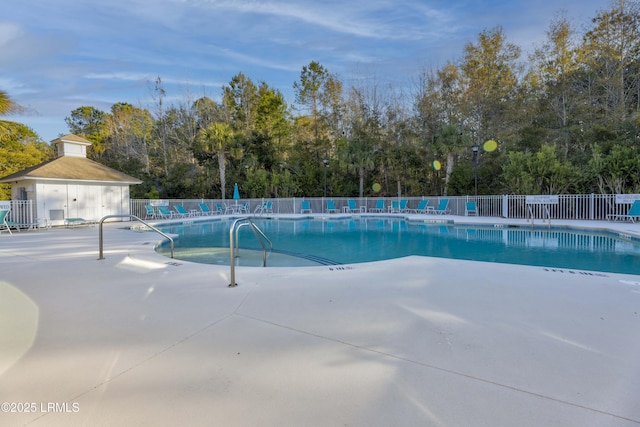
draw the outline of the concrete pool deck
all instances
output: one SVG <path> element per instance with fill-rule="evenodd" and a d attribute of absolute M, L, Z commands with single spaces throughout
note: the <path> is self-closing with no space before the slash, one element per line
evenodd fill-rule
<path fill-rule="evenodd" d="M 218 426 L 640 426 L 640 276 L 421 257 L 411 257 L 375 263 L 301 268 L 236 268 L 237 288 L 229 288 L 229 267 L 196 264 L 164 258 L 152 251 L 161 236 L 122 229 L 123 223 L 105 224 L 104 260 L 98 261 L 98 227 L 61 228 L 0 235 L 0 425 L 5 426 Z M 640 224 L 575 221 L 553 221 L 579 227 L 607 228 L 631 235 L 640 235 Z M 452 219 L 457 222 L 519 223 L 495 218 L 417 216 L 428 219 Z"/>

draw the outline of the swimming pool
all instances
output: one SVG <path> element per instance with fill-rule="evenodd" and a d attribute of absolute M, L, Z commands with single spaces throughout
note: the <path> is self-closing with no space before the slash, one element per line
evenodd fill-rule
<path fill-rule="evenodd" d="M 310 266 L 350 264 L 383 260 L 413 255 L 550 267 L 631 274 L 640 274 L 640 241 L 636 238 L 609 233 L 601 233 L 565 228 L 538 228 L 511 226 L 466 226 L 448 223 L 435 224 L 389 217 L 361 217 L 335 219 L 279 219 L 257 218 L 252 219 L 273 243 L 273 251 L 269 256 L 266 266 Z M 175 243 L 175 258 L 194 262 L 229 265 L 229 230 L 231 220 L 214 220 L 161 226 L 162 231 L 179 235 Z M 239 240 L 241 251 L 235 265 L 262 266 L 262 249 L 248 226 L 240 229 Z M 157 249 L 160 253 L 168 254 L 168 245 L 160 245 Z"/>

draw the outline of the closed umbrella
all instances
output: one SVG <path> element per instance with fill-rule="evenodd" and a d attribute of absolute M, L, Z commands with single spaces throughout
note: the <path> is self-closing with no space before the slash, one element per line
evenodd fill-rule
<path fill-rule="evenodd" d="M 238 210 L 238 201 L 240 198 L 239 192 L 238 185 L 236 182 L 234 185 L 234 189 L 233 198 L 235 201 L 235 206 L 234 211 L 237 212 Z"/>
<path fill-rule="evenodd" d="M 233 199 L 235 200 L 239 200 L 240 198 L 239 192 L 238 185 L 237 183 L 234 184 L 234 188 Z M 237 205 L 237 202 L 236 203 Z"/>

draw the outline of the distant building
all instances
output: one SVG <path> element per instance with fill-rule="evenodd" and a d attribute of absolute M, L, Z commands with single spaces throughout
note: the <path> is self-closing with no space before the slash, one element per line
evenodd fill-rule
<path fill-rule="evenodd" d="M 72 133 L 51 141 L 57 152 L 57 158 L 1 178 L 0 183 L 11 184 L 13 201 L 32 200 L 35 207 L 34 217 L 41 226 L 46 222 L 52 225 L 63 225 L 66 218 L 83 218 L 87 220 L 97 220 L 107 215 L 129 214 L 130 185 L 142 183 L 138 179 L 117 171 L 99 163 L 86 158 L 86 150 L 91 142 Z"/>

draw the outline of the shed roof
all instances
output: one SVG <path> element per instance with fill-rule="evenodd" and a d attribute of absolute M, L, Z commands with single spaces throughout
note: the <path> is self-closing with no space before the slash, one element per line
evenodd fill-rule
<path fill-rule="evenodd" d="M 62 136 L 51 141 L 51 144 L 56 144 L 62 142 L 69 142 L 78 143 L 84 145 L 91 145 L 92 143 L 86 139 L 82 137 L 78 136 L 74 134 L 68 134 L 63 136 Z"/>
<path fill-rule="evenodd" d="M 23 170 L 7 176 L 0 178 L 0 183 L 8 183 L 20 180 L 73 180 L 103 182 L 112 182 L 132 184 L 141 184 L 140 180 L 115 170 L 92 160 L 82 157 L 63 156 Z"/>

